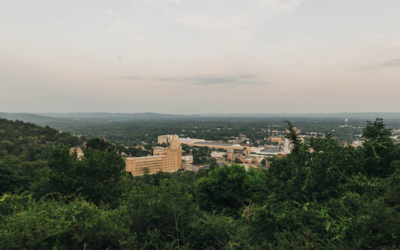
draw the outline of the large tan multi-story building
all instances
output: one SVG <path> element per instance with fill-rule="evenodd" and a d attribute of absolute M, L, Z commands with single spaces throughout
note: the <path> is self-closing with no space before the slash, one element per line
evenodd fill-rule
<path fill-rule="evenodd" d="M 160 144 L 164 144 L 162 143 L 168 144 L 171 140 L 172 142 L 173 135 L 160 135 L 162 136 L 158 136 L 158 143 Z"/>
<path fill-rule="evenodd" d="M 153 151 L 153 156 L 141 157 L 132 157 L 126 159 L 126 171 L 131 172 L 133 176 L 139 176 L 144 174 L 147 168 L 150 174 L 156 173 L 157 171 L 172 172 L 179 170 L 182 164 L 182 150 L 178 135 L 173 135 L 169 142 L 170 146 L 166 148 L 156 147 Z"/>

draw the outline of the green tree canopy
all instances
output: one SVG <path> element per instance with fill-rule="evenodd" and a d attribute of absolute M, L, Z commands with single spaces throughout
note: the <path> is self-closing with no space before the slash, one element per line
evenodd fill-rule
<path fill-rule="evenodd" d="M 92 150 L 103 151 L 112 151 L 113 149 L 112 145 L 98 138 L 93 138 L 87 142 L 86 146 L 89 150 L 90 147 Z"/>
<path fill-rule="evenodd" d="M 265 174 L 257 169 L 251 168 L 247 172 L 243 166 L 233 164 L 230 166 L 217 167 L 206 176 L 202 178 L 196 185 L 195 192 L 199 206 L 206 211 L 211 211 L 215 210 L 221 213 L 236 215 L 239 209 L 243 207 L 243 204 L 247 204 L 251 201 L 256 203 L 261 201 L 266 191 L 266 182 L 267 180 Z"/>
<path fill-rule="evenodd" d="M 53 155 L 48 164 L 50 169 L 49 184 L 50 191 L 60 193 L 66 195 L 74 193 L 78 193 L 85 196 L 96 204 L 98 204 L 102 201 L 106 203 L 116 203 L 122 192 L 120 182 L 125 174 L 123 171 L 125 168 L 125 164 L 121 157 L 114 152 L 85 150 L 85 157 L 81 159 L 77 159 L 76 154 L 70 155 L 68 148 L 58 148 L 53 150 Z"/>
<path fill-rule="evenodd" d="M 239 164 L 242 163 L 240 159 L 236 157 L 234 160 L 234 164 L 235 163 Z"/>

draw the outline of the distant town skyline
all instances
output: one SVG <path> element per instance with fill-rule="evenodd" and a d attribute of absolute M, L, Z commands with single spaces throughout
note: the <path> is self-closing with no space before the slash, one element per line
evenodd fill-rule
<path fill-rule="evenodd" d="M 168 114 L 241 113 L 329 113 L 352 112 L 400 112 L 400 32 L 398 28 L 400 1 L 394 0 L 207 0 L 199 1 L 187 0 L 55 1 L 49 0 L 25 1 L 6 1 L 0 9 L 0 84 L 0 112 L 27 112 L 31 113 L 52 112 L 96 112 L 131 113 L 154 112 Z"/>

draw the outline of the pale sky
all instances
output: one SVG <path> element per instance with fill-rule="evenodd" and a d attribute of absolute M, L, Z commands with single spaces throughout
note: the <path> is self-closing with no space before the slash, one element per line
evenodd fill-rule
<path fill-rule="evenodd" d="M 340 112 L 400 112 L 400 0 L 114 0 L 70 0 L 66 1 L 44 0 L 0 0 L 0 112 L 155 112 L 177 114 L 213 113 Z"/>

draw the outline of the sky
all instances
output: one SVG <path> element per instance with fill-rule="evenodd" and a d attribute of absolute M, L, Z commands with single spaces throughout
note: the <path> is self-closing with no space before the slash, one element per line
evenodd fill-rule
<path fill-rule="evenodd" d="M 400 0 L 114 0 L 57 1 L 51 0 L 1 0 L 0 5 L 0 112 L 122 112 L 126 113 L 149 112 L 176 114 L 220 113 L 314 113 L 349 112 L 400 112 Z"/>

